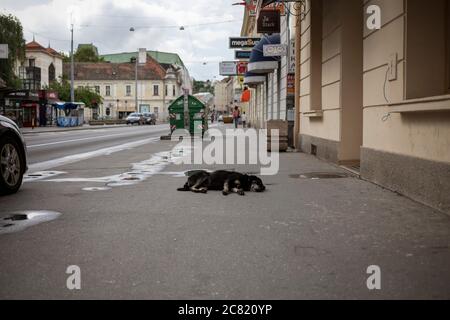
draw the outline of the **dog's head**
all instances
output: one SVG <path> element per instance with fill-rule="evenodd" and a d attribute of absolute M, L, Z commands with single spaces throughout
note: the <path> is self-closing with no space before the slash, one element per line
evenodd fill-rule
<path fill-rule="evenodd" d="M 266 189 L 261 179 L 256 176 L 248 176 L 248 180 L 250 185 L 250 191 L 255 192 L 264 192 Z"/>

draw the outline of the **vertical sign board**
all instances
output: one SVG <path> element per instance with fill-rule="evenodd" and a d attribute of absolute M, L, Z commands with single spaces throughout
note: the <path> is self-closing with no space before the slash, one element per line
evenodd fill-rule
<path fill-rule="evenodd" d="M 238 62 L 237 65 L 237 75 L 242 76 L 246 74 L 248 69 L 248 62 Z"/>
<path fill-rule="evenodd" d="M 295 74 L 291 73 L 290 72 L 287 76 L 287 95 L 290 96 L 295 96 Z"/>
<path fill-rule="evenodd" d="M 295 73 L 296 71 L 296 56 L 295 43 L 295 39 L 291 39 L 293 40 L 290 40 L 290 44 L 288 62 L 288 72 L 291 73 Z"/>
<path fill-rule="evenodd" d="M 281 29 L 281 24 L 280 11 L 271 10 L 269 11 L 261 11 L 258 18 L 257 25 L 257 33 L 265 34 L 265 33 L 269 34 L 280 33 Z"/>
<path fill-rule="evenodd" d="M 0 59 L 8 59 L 9 55 L 9 53 L 8 44 L 0 44 Z"/>

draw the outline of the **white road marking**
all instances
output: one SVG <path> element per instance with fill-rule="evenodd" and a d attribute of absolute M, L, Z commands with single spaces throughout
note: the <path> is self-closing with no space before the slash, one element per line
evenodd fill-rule
<path fill-rule="evenodd" d="M 38 163 L 33 164 L 29 165 L 29 172 L 44 171 L 52 168 L 59 167 L 63 165 L 69 164 L 96 157 L 110 154 L 138 147 L 147 144 L 159 141 L 159 138 L 152 138 L 141 140 L 106 148 L 84 153 L 76 154 L 60 158 Z"/>
<path fill-rule="evenodd" d="M 125 133 L 113 134 L 90 137 L 74 139 L 70 140 L 65 140 L 40 144 L 32 145 L 26 147 L 29 148 L 35 148 L 40 147 L 53 145 L 62 144 L 73 142 L 77 142 L 82 141 L 99 139 L 117 136 L 121 136 L 125 137 L 133 135 L 136 133 L 140 133 L 138 132 L 132 132 L 134 133 L 123 134 Z M 156 133 L 157 131 L 158 130 L 149 132 L 150 133 Z"/>

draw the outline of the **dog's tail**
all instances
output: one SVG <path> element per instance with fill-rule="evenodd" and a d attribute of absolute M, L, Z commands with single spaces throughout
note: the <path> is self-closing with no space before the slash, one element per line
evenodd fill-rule
<path fill-rule="evenodd" d="M 179 188 L 178 187 L 177 191 L 184 192 L 190 191 L 190 189 L 188 185 L 188 183 L 187 183 L 183 186 L 185 187 Z"/>

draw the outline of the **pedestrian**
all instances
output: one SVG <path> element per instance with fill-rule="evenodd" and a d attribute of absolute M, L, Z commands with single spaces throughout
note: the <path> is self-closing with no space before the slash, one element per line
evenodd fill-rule
<path fill-rule="evenodd" d="M 246 128 L 247 122 L 247 117 L 246 112 L 243 112 L 242 117 L 241 115 L 242 120 L 243 128 Z"/>
<path fill-rule="evenodd" d="M 238 128 L 240 119 L 241 118 L 240 111 L 238 106 L 237 105 L 234 109 L 233 114 L 233 118 L 236 130 Z"/>

